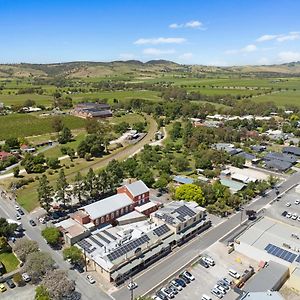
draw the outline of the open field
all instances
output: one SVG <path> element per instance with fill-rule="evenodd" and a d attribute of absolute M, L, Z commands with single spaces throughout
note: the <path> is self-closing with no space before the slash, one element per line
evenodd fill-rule
<path fill-rule="evenodd" d="M 53 97 L 49 95 L 26 94 L 16 95 L 6 95 L 0 94 L 0 102 L 4 102 L 3 103 L 8 106 L 15 105 L 22 105 L 25 101 L 30 99 L 35 101 L 37 105 L 44 105 L 46 106 L 51 105 L 53 101 Z"/>
<path fill-rule="evenodd" d="M 269 95 L 264 95 L 253 98 L 254 101 L 260 102 L 267 101 L 271 101 L 275 103 L 276 105 L 280 106 L 291 105 L 300 106 L 300 91 L 299 89 L 295 91 L 291 90 L 285 91 L 283 91 Z"/>
<path fill-rule="evenodd" d="M 0 254 L 0 260 L 4 265 L 7 273 L 8 273 L 15 270 L 18 267 L 19 263 L 19 262 L 16 256 L 12 253 L 4 253 Z"/>
<path fill-rule="evenodd" d="M 41 118 L 31 114 L 11 114 L 4 116 L 0 116 L 0 129 L 1 127 L 0 136 L 0 140 L 3 140 L 9 137 L 26 137 L 34 135 L 38 135 L 46 133 L 49 133 L 54 131 L 52 127 L 52 121 L 53 117 Z M 85 120 L 83 119 L 72 116 L 64 116 L 63 119 L 65 126 L 71 129 L 82 128 L 85 124 Z"/>

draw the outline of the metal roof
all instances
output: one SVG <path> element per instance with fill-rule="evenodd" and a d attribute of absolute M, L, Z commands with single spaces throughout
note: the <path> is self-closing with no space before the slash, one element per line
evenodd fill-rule
<path fill-rule="evenodd" d="M 132 204 L 132 200 L 125 194 L 124 193 L 120 193 L 104 199 L 100 200 L 96 202 L 83 207 L 81 209 L 85 210 L 89 215 L 92 220 L 96 219 L 111 213 L 115 211 L 130 205 Z"/>
<path fill-rule="evenodd" d="M 283 161 L 275 159 L 272 159 L 265 162 L 267 168 L 274 169 L 281 171 L 285 171 L 292 167 L 292 163 L 291 162 Z"/>
<path fill-rule="evenodd" d="M 186 184 L 191 184 L 195 181 L 191 178 L 180 176 L 175 176 L 174 175 L 173 180 L 179 183 Z"/>
<path fill-rule="evenodd" d="M 126 187 L 129 191 L 134 197 L 145 193 L 148 192 L 149 192 L 149 188 L 146 185 L 141 179 L 130 184 L 125 185 Z"/>
<path fill-rule="evenodd" d="M 270 152 L 264 156 L 264 160 L 272 160 L 274 159 L 291 163 L 295 163 L 297 160 L 296 156 L 289 154 L 277 152 Z"/>
<path fill-rule="evenodd" d="M 236 192 L 241 190 L 246 186 L 244 185 L 246 184 L 242 183 L 232 180 L 224 178 L 221 178 L 220 180 L 221 184 L 229 188 L 232 192 Z"/>
<path fill-rule="evenodd" d="M 270 260 L 266 267 L 262 269 L 248 281 L 243 289 L 249 292 L 264 292 L 270 290 L 276 290 L 278 286 L 282 283 L 283 279 L 289 271 L 288 267 L 278 263 L 271 261 Z"/>
<path fill-rule="evenodd" d="M 283 147 L 282 152 L 284 153 L 293 154 L 299 156 L 300 156 L 300 147 Z"/>

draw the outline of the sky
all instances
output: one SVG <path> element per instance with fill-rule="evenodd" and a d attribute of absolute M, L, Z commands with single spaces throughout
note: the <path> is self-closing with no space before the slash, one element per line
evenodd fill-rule
<path fill-rule="evenodd" d="M 300 0 L 184 0 L 35 0 L 0 0 L 0 63 L 46 63 L 76 61 L 92 61 L 137 60 L 146 61 L 156 59 L 166 59 L 185 64 L 217 65 L 222 66 L 256 64 L 277 64 L 300 60 Z"/>

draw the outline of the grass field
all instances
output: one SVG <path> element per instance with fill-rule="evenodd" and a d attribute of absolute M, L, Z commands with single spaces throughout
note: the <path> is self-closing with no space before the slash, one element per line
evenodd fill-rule
<path fill-rule="evenodd" d="M 27 99 L 33 100 L 38 104 L 47 106 L 52 104 L 53 102 L 53 97 L 49 95 L 26 94 L 18 95 L 6 95 L 0 94 L 0 102 L 3 102 L 4 104 L 9 106 L 14 105 L 23 104 Z"/>
<path fill-rule="evenodd" d="M 271 101 L 275 103 L 277 105 L 281 107 L 287 105 L 291 105 L 300 106 L 300 90 L 292 91 L 294 90 L 289 90 L 287 91 L 283 91 L 269 95 L 265 95 L 254 97 L 253 100 L 259 102 Z"/>
<path fill-rule="evenodd" d="M 25 137 L 34 135 L 38 135 L 46 133 L 49 133 L 54 131 L 52 127 L 52 121 L 53 117 L 41 118 L 34 115 L 26 114 L 10 114 L 12 115 L 0 116 L 0 129 L 1 127 L 0 136 L 0 140 L 3 140 L 9 137 Z M 72 116 L 64 116 L 63 121 L 66 126 L 71 129 L 82 128 L 85 124 L 85 120 L 83 119 Z"/>
<path fill-rule="evenodd" d="M 4 265 L 7 273 L 8 273 L 17 269 L 18 265 L 19 265 L 19 261 L 16 256 L 12 253 L 3 253 L 1 254 L 0 255 L 0 263 L 1 261 Z"/>

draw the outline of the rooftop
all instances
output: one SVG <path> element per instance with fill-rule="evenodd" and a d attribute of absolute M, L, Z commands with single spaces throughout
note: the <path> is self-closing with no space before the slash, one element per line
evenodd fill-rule
<path fill-rule="evenodd" d="M 245 187 L 245 184 L 240 182 L 235 181 L 230 179 L 225 178 L 221 178 L 220 180 L 221 184 L 229 188 L 233 193 L 237 192 L 241 190 Z"/>
<path fill-rule="evenodd" d="M 142 212 L 149 209 L 154 207 L 158 205 L 157 204 L 151 201 L 148 202 L 142 205 L 138 206 L 135 207 L 135 210 L 139 212 Z"/>
<path fill-rule="evenodd" d="M 284 300 L 284 299 L 279 292 L 269 291 L 265 291 L 267 292 L 254 292 L 248 293 L 237 299 L 241 300 Z"/>
<path fill-rule="evenodd" d="M 284 153 L 276 152 L 268 152 L 264 157 L 265 160 L 272 160 L 274 159 L 291 163 L 295 163 L 297 161 L 297 157 L 293 155 Z"/>
<path fill-rule="evenodd" d="M 146 185 L 142 180 L 139 180 L 132 183 L 124 185 L 134 197 L 145 193 L 148 192 L 149 192 L 149 188 Z"/>
<path fill-rule="evenodd" d="M 173 179 L 176 182 L 183 184 L 191 184 L 195 181 L 191 178 L 182 176 L 174 176 Z"/>
<path fill-rule="evenodd" d="M 120 193 L 98 201 L 94 203 L 88 205 L 81 208 L 81 210 L 84 210 L 89 215 L 92 220 L 96 219 L 111 213 L 119 209 L 123 208 L 132 204 L 132 200 L 124 193 Z"/>

